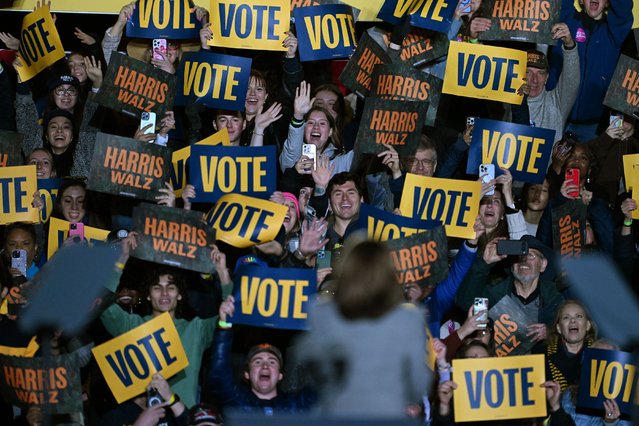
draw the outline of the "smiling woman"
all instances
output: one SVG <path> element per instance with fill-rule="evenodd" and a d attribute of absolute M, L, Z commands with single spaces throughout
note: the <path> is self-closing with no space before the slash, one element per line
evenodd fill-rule
<path fill-rule="evenodd" d="M 77 138 L 72 113 L 63 109 L 56 109 L 46 114 L 43 124 L 43 147 L 52 154 L 54 160 L 56 165 L 56 172 L 57 176 L 68 176 L 73 165 L 73 159 Z"/>

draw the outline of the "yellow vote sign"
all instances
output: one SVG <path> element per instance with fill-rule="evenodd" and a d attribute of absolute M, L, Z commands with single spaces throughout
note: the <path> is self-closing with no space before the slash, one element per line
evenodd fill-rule
<path fill-rule="evenodd" d="M 49 225 L 47 259 L 51 259 L 53 255 L 68 237 L 70 222 L 63 220 L 51 217 L 49 221 Z M 95 241 L 106 241 L 110 231 L 86 226 L 84 226 L 84 237 L 88 242 Z"/>
<path fill-rule="evenodd" d="M 475 181 L 435 178 L 420 176 L 408 173 L 406 177 L 402 194 L 400 209 L 403 215 L 424 220 L 439 221 L 445 226 L 447 236 L 462 238 L 474 238 L 475 234 L 473 227 L 476 217 L 479 211 L 479 205 L 481 197 L 481 183 Z"/>
<path fill-rule="evenodd" d="M 179 336 L 172 319 L 168 313 L 164 313 L 134 329 L 96 347 L 92 351 L 95 358 L 105 379 L 117 401 L 121 403 L 144 392 L 149 384 L 153 374 L 160 372 L 166 380 L 187 367 L 189 363 Z"/>
<path fill-rule="evenodd" d="M 452 361 L 453 373 L 453 379 L 458 386 L 454 394 L 454 406 L 455 418 L 456 422 L 512 419 L 542 417 L 546 417 L 546 406 L 545 389 L 539 386 L 545 381 L 545 372 L 544 355 L 524 355 L 508 357 L 457 359 Z"/>
<path fill-rule="evenodd" d="M 170 181 L 173 186 L 176 196 L 177 197 L 181 197 L 184 189 L 187 184 L 186 169 L 186 165 L 191 153 L 191 146 L 172 152 L 172 165 Z M 224 128 L 202 140 L 197 142 L 196 144 L 217 146 L 218 145 L 231 146 L 227 128 Z"/>
<path fill-rule="evenodd" d="M 384 0 L 342 0 L 341 2 L 355 8 L 360 12 L 356 16 L 356 21 L 369 22 L 373 21 L 375 22 L 382 21 L 376 17 L 384 2 Z"/>
<path fill-rule="evenodd" d="M 282 51 L 287 49 L 281 44 L 286 37 L 286 33 L 289 29 L 289 23 L 291 6 L 289 0 L 212 0 L 210 9 L 212 37 L 208 44 L 213 46 L 244 49 Z"/>
<path fill-rule="evenodd" d="M 632 195 L 632 199 L 639 203 L 639 154 L 631 154 L 629 155 L 624 155 L 623 157 L 624 177 L 626 184 L 627 191 L 631 191 Z M 639 219 L 639 209 L 635 209 L 632 213 L 632 219 Z"/>
<path fill-rule="evenodd" d="M 57 0 L 53 3 L 55 8 L 54 12 L 67 12 L 88 13 L 117 14 L 122 7 L 130 3 L 130 0 L 111 0 L 89 1 L 67 0 Z M 22 0 L 13 2 L 13 6 L 6 9 L 10 10 L 31 11 L 36 7 L 38 0 Z M 205 8 L 208 4 L 203 0 L 195 0 L 194 3 Z M 167 2 L 168 0 L 163 0 Z"/>
<path fill-rule="evenodd" d="M 520 105 L 524 96 L 516 92 L 524 83 L 526 73 L 527 55 L 525 51 L 481 45 L 472 43 L 450 42 L 442 92 L 461 96 L 498 101 Z"/>
<path fill-rule="evenodd" d="M 35 193 L 37 189 L 36 169 L 35 165 L 26 166 L 6 167 L 0 168 L 0 213 L 0 224 L 5 224 L 15 222 L 25 222 L 34 223 L 39 222 L 39 211 L 31 205 Z"/>
<path fill-rule="evenodd" d="M 41 71 L 64 57 L 65 53 L 61 41 L 54 23 L 48 5 L 35 10 L 24 17 L 20 36 L 19 55 L 22 66 L 17 68 L 18 73 L 20 78 L 23 82 L 31 79 Z"/>
<path fill-rule="evenodd" d="M 236 247 L 244 248 L 274 240 L 282 225 L 288 209 L 283 205 L 269 201 L 237 194 L 228 194 L 220 198 L 214 207 L 206 216 L 206 222 L 216 230 L 216 238 Z"/>

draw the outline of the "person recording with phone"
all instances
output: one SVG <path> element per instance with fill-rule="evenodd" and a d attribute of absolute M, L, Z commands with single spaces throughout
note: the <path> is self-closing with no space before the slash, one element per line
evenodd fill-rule
<path fill-rule="evenodd" d="M 592 171 L 592 188 L 594 195 L 600 197 L 605 200 L 611 209 L 616 209 L 621 202 L 620 196 L 620 188 L 626 188 L 623 173 L 623 155 L 639 153 L 639 140 L 636 135 L 635 130 L 636 121 L 634 117 L 613 112 L 610 117 L 610 125 L 600 136 L 587 143 L 593 153 L 597 167 Z"/>
<path fill-rule="evenodd" d="M 498 243 L 506 238 L 495 238 L 487 244 L 482 257 L 478 257 L 457 292 L 456 303 L 459 308 L 466 310 L 472 305 L 476 297 L 483 297 L 488 299 L 489 306 L 493 306 L 505 297 L 510 297 L 515 304 L 530 318 L 536 318 L 537 322 L 529 326 L 528 336 L 534 342 L 541 342 L 545 340 L 547 335 L 547 327 L 552 323 L 559 305 L 565 298 L 564 294 L 558 291 L 555 282 L 542 277 L 542 273 L 548 269 L 553 271 L 554 255 L 553 250 L 532 236 L 526 235 L 519 241 L 527 244 L 526 254 L 521 254 L 524 248 L 521 244 L 517 251 L 519 255 L 511 257 L 512 263 L 509 274 L 505 277 L 498 280 L 488 280 L 493 265 L 507 258 L 507 254 L 499 254 Z"/>
<path fill-rule="evenodd" d="M 562 173 L 558 173 L 554 165 L 549 171 L 547 175 L 551 197 L 539 223 L 536 236 L 544 244 L 553 248 L 552 210 L 564 204 L 570 200 L 580 200 L 586 207 L 587 220 L 591 228 L 591 233 L 588 229 L 584 239 L 584 245 L 597 248 L 600 252 L 612 256 L 614 252 L 614 232 L 615 228 L 612 213 L 605 200 L 593 193 L 592 177 L 596 172 L 595 168 L 596 162 L 589 144 L 576 143 L 573 147 L 561 168 Z"/>
<path fill-rule="evenodd" d="M 4 234 L 3 251 L 3 260 L 9 268 L 9 273 L 14 277 L 22 276 L 29 280 L 33 278 L 39 270 L 34 261 L 35 255 L 37 250 L 36 235 L 34 225 L 20 222 L 15 222 L 6 226 Z"/>
<path fill-rule="evenodd" d="M 105 414 L 98 425 L 103 426 L 130 424 L 137 426 L 186 426 L 188 422 L 188 409 L 173 390 L 165 378 L 159 373 L 154 373 L 146 392 L 135 397 Z"/>

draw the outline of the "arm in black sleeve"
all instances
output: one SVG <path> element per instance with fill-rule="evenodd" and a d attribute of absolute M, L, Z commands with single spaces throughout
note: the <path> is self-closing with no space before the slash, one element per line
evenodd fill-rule
<path fill-rule="evenodd" d="M 10 79 L 9 72 L 5 69 L 0 70 L 0 130 L 15 130 L 15 112 L 13 104 L 13 92 L 12 88 L 13 86 Z"/>
<path fill-rule="evenodd" d="M 529 110 L 527 102 L 528 96 L 524 95 L 521 105 L 511 105 L 512 117 L 512 123 L 519 124 L 529 126 L 530 124 L 530 117 Z"/>

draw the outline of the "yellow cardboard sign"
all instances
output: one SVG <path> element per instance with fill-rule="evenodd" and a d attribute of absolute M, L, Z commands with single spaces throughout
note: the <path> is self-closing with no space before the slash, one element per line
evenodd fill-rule
<path fill-rule="evenodd" d="M 527 55 L 525 51 L 476 44 L 451 41 L 449 47 L 444 82 L 442 92 L 445 93 L 474 98 L 494 100 L 520 105 L 524 96 L 517 94 L 517 90 L 524 84 L 526 75 Z"/>
<path fill-rule="evenodd" d="M 626 185 L 626 190 L 629 191 L 633 189 L 633 183 L 637 181 L 637 176 L 639 176 L 639 154 L 631 154 L 622 156 L 624 171 L 624 177 Z"/>
<path fill-rule="evenodd" d="M 624 177 L 626 185 L 626 190 L 632 193 L 632 199 L 636 201 L 639 205 L 639 154 L 630 154 L 623 156 Z M 639 209 L 637 209 L 632 212 L 632 219 L 639 219 Z"/>
<path fill-rule="evenodd" d="M 282 44 L 287 35 L 284 33 L 289 30 L 290 10 L 290 0 L 211 0 L 211 23 L 212 37 L 207 44 L 214 46 L 243 49 L 282 51 L 288 50 Z"/>
<path fill-rule="evenodd" d="M 361 21 L 364 22 L 370 22 L 372 21 L 377 22 L 382 20 L 376 17 L 384 3 L 384 0 L 342 0 L 342 3 L 349 5 L 359 10 L 359 15 L 357 15 L 357 22 Z"/>
<path fill-rule="evenodd" d="M 49 224 L 47 259 L 51 259 L 53 255 L 68 237 L 69 228 L 70 222 L 56 218 L 50 217 Z M 86 226 L 84 226 L 84 236 L 87 241 L 106 241 L 110 231 Z"/>
<path fill-rule="evenodd" d="M 19 55 L 22 66 L 17 68 L 18 73 L 22 81 L 28 81 L 44 69 L 65 57 L 65 52 L 50 12 L 48 6 L 44 6 L 25 16 L 23 20 L 19 48 Z"/>
<path fill-rule="evenodd" d="M 66 0 L 55 0 L 53 12 L 66 12 L 89 13 L 117 14 L 122 7 L 130 3 L 130 0 L 112 0 L 90 1 Z M 35 8 L 38 0 L 21 0 L 13 2 L 13 6 L 6 8 L 8 10 L 17 10 L 30 12 Z M 203 0 L 195 0 L 194 4 L 204 7 L 208 6 L 207 2 Z M 86 31 L 86 28 L 80 28 Z"/>
<path fill-rule="evenodd" d="M 39 222 L 39 211 L 32 206 L 33 197 L 37 190 L 36 165 L 30 165 L 28 166 L 4 167 L 0 168 L 0 224 L 5 224 L 15 222 L 24 222 L 35 223 Z"/>
<path fill-rule="evenodd" d="M 105 379 L 117 401 L 121 403 L 144 392 L 149 384 L 154 373 L 160 372 L 166 380 L 188 366 L 189 362 L 170 314 L 166 312 L 130 331 L 100 345 L 92 349 L 93 354 Z"/>
<path fill-rule="evenodd" d="M 502 358 L 482 358 L 456 359 L 452 361 L 453 373 L 453 379 L 458 386 L 454 395 L 454 406 L 455 418 L 456 422 L 512 419 L 542 417 L 546 417 L 546 404 L 545 389 L 539 386 L 545 381 L 545 372 L 544 355 L 524 355 Z"/>
<path fill-rule="evenodd" d="M 415 175 L 408 173 L 406 178 L 402 194 L 400 209 L 403 215 L 424 220 L 440 221 L 444 225 L 447 236 L 472 239 L 476 236 L 473 227 L 477 215 L 478 215 L 481 196 L 481 183 L 474 181 L 434 178 Z"/>
<path fill-rule="evenodd" d="M 206 220 L 216 231 L 216 238 L 236 247 L 244 248 L 274 240 L 282 226 L 287 210 L 286 206 L 273 202 L 237 194 L 229 194 L 220 198 L 212 210 L 205 216 Z"/>
<path fill-rule="evenodd" d="M 175 191 L 176 197 L 181 197 L 184 189 L 187 184 L 186 167 L 186 161 L 190 158 L 191 148 L 189 146 L 173 152 L 172 157 L 172 169 L 171 182 Z M 218 145 L 231 146 L 227 128 L 223 128 L 215 133 L 200 141 L 196 142 L 196 144 L 207 145 Z"/>

